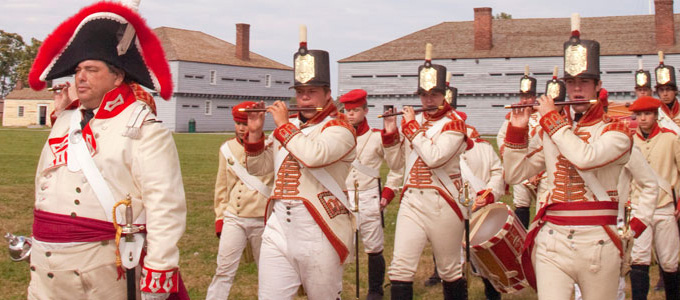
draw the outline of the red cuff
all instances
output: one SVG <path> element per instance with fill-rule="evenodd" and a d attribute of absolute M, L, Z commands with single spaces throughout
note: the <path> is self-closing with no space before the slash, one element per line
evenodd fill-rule
<path fill-rule="evenodd" d="M 398 131 L 396 131 L 391 134 L 387 134 L 384 128 L 381 132 L 381 134 L 382 142 L 384 147 L 390 147 L 395 145 L 400 142 L 399 141 L 399 135 Z"/>
<path fill-rule="evenodd" d="M 552 111 L 547 114 L 541 118 L 539 122 L 543 129 L 551 136 L 560 129 L 565 126 L 569 125 L 567 119 L 562 116 L 556 111 Z"/>
<path fill-rule="evenodd" d="M 420 126 L 417 121 L 413 120 L 411 120 L 402 127 L 402 132 L 409 140 L 410 141 L 421 131 Z"/>
<path fill-rule="evenodd" d="M 276 128 L 273 133 L 275 138 L 284 146 L 288 143 L 290 139 L 299 133 L 300 133 L 300 131 L 296 126 L 289 122 Z"/>
<path fill-rule="evenodd" d="M 177 293 L 179 280 L 178 277 L 179 271 L 177 269 L 161 271 L 150 269 L 143 265 L 140 281 L 140 289 L 142 292 L 155 293 Z"/>
<path fill-rule="evenodd" d="M 507 128 L 506 135 L 504 143 L 504 146 L 511 149 L 523 149 L 528 147 L 528 134 L 529 130 L 528 127 L 516 127 L 510 124 L 509 124 Z"/>
<path fill-rule="evenodd" d="M 647 227 L 643 222 L 638 219 L 634 217 L 634 218 L 631 219 L 630 224 L 630 229 L 634 231 L 635 233 L 634 237 L 637 238 L 638 238 Z"/>
<path fill-rule="evenodd" d="M 487 205 L 495 202 L 495 198 L 492 192 L 490 192 L 485 196 L 484 201 L 485 199 L 485 205 Z M 482 190 L 477 193 L 477 196 L 480 196 L 486 192 L 486 190 Z"/>
<path fill-rule="evenodd" d="M 388 204 L 392 201 L 395 196 L 395 195 L 394 191 L 390 188 L 388 187 L 384 187 L 382 191 L 381 198 L 382 198 L 386 199 Z"/>
<path fill-rule="evenodd" d="M 55 111 L 52 111 L 50 115 L 50 117 L 51 125 L 53 126 L 57 119 L 57 117 L 55 113 Z"/>
<path fill-rule="evenodd" d="M 251 156 L 255 156 L 260 154 L 264 149 L 264 133 L 262 136 L 259 140 L 253 143 L 248 142 L 248 137 L 249 133 L 247 131 L 243 139 L 244 148 L 247 155 Z"/>
<path fill-rule="evenodd" d="M 215 232 L 218 237 L 220 236 L 222 231 L 223 225 L 223 219 L 220 219 L 215 222 Z"/>

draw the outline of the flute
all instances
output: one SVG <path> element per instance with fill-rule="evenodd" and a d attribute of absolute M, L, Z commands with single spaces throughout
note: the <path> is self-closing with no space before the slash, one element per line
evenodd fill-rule
<path fill-rule="evenodd" d="M 415 113 L 425 112 L 426 111 L 439 110 L 444 108 L 444 106 L 436 106 L 438 107 L 423 108 L 414 110 Z M 402 115 L 405 113 L 403 112 L 392 112 L 394 113 L 389 113 L 381 115 L 378 115 L 377 118 L 382 118 L 400 115 Z"/>
<path fill-rule="evenodd" d="M 324 107 L 291 107 L 293 108 L 288 108 L 288 111 L 291 112 L 312 111 L 322 111 Z M 241 112 L 267 112 L 267 108 L 239 108 L 238 111 Z"/>
<path fill-rule="evenodd" d="M 591 100 L 580 100 L 570 101 L 560 102 L 556 102 L 553 104 L 557 106 L 568 105 L 573 105 L 590 104 L 594 104 L 598 102 L 596 98 Z M 539 106 L 541 104 L 537 103 L 530 103 L 528 104 L 519 104 L 505 105 L 504 108 L 509 109 L 522 108 Z"/>

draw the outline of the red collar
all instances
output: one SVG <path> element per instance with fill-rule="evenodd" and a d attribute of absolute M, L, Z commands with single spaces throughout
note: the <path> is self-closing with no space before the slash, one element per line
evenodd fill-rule
<path fill-rule="evenodd" d="M 108 92 L 104 97 L 94 118 L 97 119 L 106 119 L 111 118 L 115 116 L 121 112 L 128 106 L 136 101 L 135 93 L 133 91 L 127 84 L 121 84 L 120 86 Z"/>
<path fill-rule="evenodd" d="M 452 109 L 450 105 L 446 102 L 444 102 L 443 108 L 438 110 L 437 110 L 435 114 L 431 115 L 425 112 L 423 112 L 424 119 L 427 121 L 436 121 L 446 116 Z"/>
<path fill-rule="evenodd" d="M 581 127 L 591 126 L 604 119 L 605 114 L 603 106 L 602 101 L 599 101 L 595 104 L 591 105 L 580 120 L 578 122 L 576 126 Z"/>
<path fill-rule="evenodd" d="M 370 126 L 369 126 L 367 121 L 365 117 L 364 120 L 355 128 L 356 130 L 357 136 L 362 136 L 362 135 L 370 130 Z"/>
<path fill-rule="evenodd" d="M 638 127 L 636 131 L 637 136 L 643 141 L 650 140 L 661 132 L 661 128 L 659 127 L 657 122 L 654 123 L 654 124 L 651 132 L 647 138 L 644 137 L 640 128 Z"/>
<path fill-rule="evenodd" d="M 661 107 L 664 112 L 671 118 L 673 118 L 678 115 L 679 112 L 680 114 L 680 106 L 678 101 L 677 98 L 673 100 L 673 106 L 672 110 L 664 103 L 663 102 Z"/>

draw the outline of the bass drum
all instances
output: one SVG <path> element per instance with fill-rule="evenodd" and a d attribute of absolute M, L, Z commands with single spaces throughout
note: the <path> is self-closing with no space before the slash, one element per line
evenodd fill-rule
<path fill-rule="evenodd" d="M 473 214 L 470 223 L 470 258 L 477 272 L 483 277 L 489 280 L 498 291 L 504 293 L 513 293 L 530 286 L 521 267 L 521 255 L 527 232 L 524 227 L 509 206 L 503 203 L 498 202 L 487 205 Z"/>

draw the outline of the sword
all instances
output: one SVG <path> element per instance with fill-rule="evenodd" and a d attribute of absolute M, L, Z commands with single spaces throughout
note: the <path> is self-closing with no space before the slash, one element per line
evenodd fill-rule
<path fill-rule="evenodd" d="M 357 217 L 357 226 L 355 232 L 355 269 L 356 291 L 356 299 L 360 299 L 360 293 L 359 262 L 359 254 L 358 256 L 359 248 L 359 244 L 358 246 L 359 238 L 359 202 L 358 187 L 358 183 L 356 180 L 354 183 L 354 195 L 355 204 L 354 211 Z"/>
<path fill-rule="evenodd" d="M 460 202 L 467 208 L 466 213 L 467 214 L 464 221 L 465 230 L 466 254 L 466 261 L 469 266 L 470 258 L 470 244 L 470 225 L 469 221 L 470 213 L 470 203 L 471 201 L 469 197 L 469 183 L 465 181 L 464 188 L 464 201 Z"/>
<path fill-rule="evenodd" d="M 624 211 L 623 228 L 620 229 L 620 233 L 622 244 L 622 248 L 624 256 L 621 265 L 621 269 L 620 271 L 622 276 L 626 275 L 630 272 L 632 263 L 631 259 L 631 255 L 633 240 L 633 238 L 630 234 L 630 221 L 632 213 L 632 208 L 629 200 L 625 205 Z"/>
<path fill-rule="evenodd" d="M 382 189 L 381 178 L 379 175 L 377 178 L 378 183 L 378 187 L 379 201 L 381 201 L 382 197 Z M 384 217 L 384 213 L 382 207 L 380 210 L 381 224 L 382 228 L 386 227 L 385 226 Z"/>
<path fill-rule="evenodd" d="M 120 234 L 125 234 L 125 243 L 135 243 L 135 238 L 134 234 L 143 231 L 145 226 L 138 226 L 133 224 L 133 212 L 130 194 L 128 194 L 124 200 L 119 201 L 114 205 L 113 212 L 113 222 L 117 232 L 116 239 L 117 264 L 119 263 L 120 257 L 119 245 L 120 239 Z M 121 266 L 118 266 L 125 269 L 126 281 L 128 300 L 136 300 L 136 290 L 135 269 L 134 267 L 129 269 Z M 116 207 L 122 204 L 126 205 L 125 220 L 125 225 L 121 227 L 116 220 Z"/>

